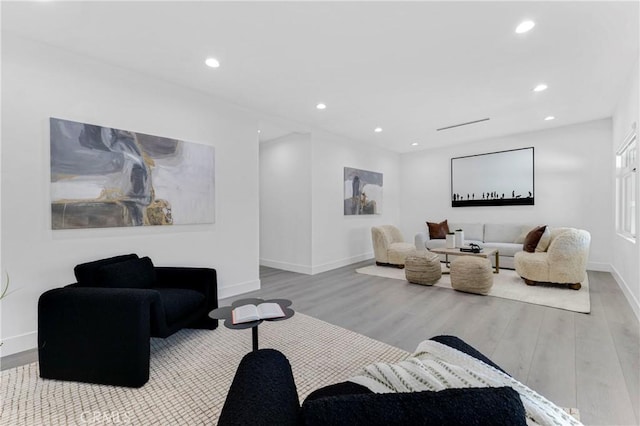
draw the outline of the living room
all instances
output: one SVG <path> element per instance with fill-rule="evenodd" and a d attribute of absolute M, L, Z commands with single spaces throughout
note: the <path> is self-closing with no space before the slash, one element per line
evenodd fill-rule
<path fill-rule="evenodd" d="M 610 274 L 635 315 L 640 319 L 640 247 L 616 231 L 616 180 L 615 155 L 638 119 L 638 5 L 634 3 L 581 3 L 559 6 L 558 19 L 570 15 L 596 20 L 592 7 L 624 21 L 580 29 L 577 19 L 565 34 L 590 33 L 603 44 L 577 46 L 569 59 L 577 62 L 589 60 L 601 74 L 591 75 L 589 67 L 561 69 L 562 78 L 577 80 L 571 91 L 549 77 L 551 72 L 526 60 L 526 43 L 545 31 L 544 19 L 525 39 L 512 30 L 529 13 L 553 17 L 552 6 L 536 10 L 536 3 L 506 3 L 504 13 L 515 19 L 502 23 L 509 48 L 523 52 L 526 76 L 508 81 L 511 98 L 493 107 L 491 121 L 465 127 L 439 139 L 430 126 L 427 137 L 414 130 L 414 137 L 393 136 L 394 126 L 353 111 L 370 103 L 381 104 L 394 93 L 394 86 L 359 101 L 350 93 L 302 91 L 310 97 L 301 116 L 290 116 L 273 107 L 269 99 L 250 99 L 245 95 L 282 79 L 276 60 L 290 55 L 290 33 L 315 20 L 302 4 L 293 4 L 287 13 L 273 5 L 203 3 L 199 6 L 174 3 L 67 3 L 55 2 L 2 3 L 2 215 L 0 271 L 10 277 L 10 293 L 1 303 L 2 358 L 37 348 L 37 300 L 44 291 L 74 282 L 73 268 L 76 264 L 118 254 L 135 253 L 151 257 L 157 265 L 205 266 L 217 269 L 219 299 L 227 299 L 261 288 L 260 265 L 314 276 L 373 258 L 370 227 L 382 224 L 397 224 L 407 241 L 425 228 L 425 221 L 532 223 L 588 229 L 592 237 L 588 270 Z M 51 117 L 176 138 L 215 146 L 215 223 L 188 226 L 51 230 L 49 121 Z M 535 147 L 535 205 L 479 208 L 451 208 L 450 158 L 526 147 Z M 214 17 L 220 26 L 225 19 L 239 28 L 234 37 L 257 45 L 278 24 L 286 28 L 260 47 L 279 56 L 269 65 L 243 56 L 244 65 L 234 65 L 229 50 L 217 71 L 203 66 L 204 56 L 225 52 L 223 41 L 206 50 L 207 42 L 187 46 Z M 384 174 L 384 196 L 381 215 L 348 217 L 342 214 L 344 166 L 376 171 Z M 393 24 L 375 15 L 391 31 L 399 31 L 417 6 L 416 15 L 452 16 L 431 2 L 395 8 Z M 245 92 L 234 92 L 215 78 L 246 71 L 241 68 L 264 68 L 264 76 L 246 83 Z M 485 117 L 480 95 L 490 98 L 501 81 L 488 80 L 469 103 L 475 115 L 438 123 L 442 126 Z M 371 134 L 360 139 L 339 134 L 332 125 L 354 121 Z M 473 57 L 453 75 L 465 90 L 480 58 Z M 513 128 L 508 114 L 525 104 L 530 113 L 528 125 Z M 447 97 L 437 97 L 430 107 L 454 112 L 457 106 Z M 352 5 L 340 10 L 342 16 L 355 18 L 365 5 Z M 481 5 L 458 4 L 469 21 Z M 132 30 L 151 15 L 157 21 L 146 31 Z M 174 16 L 184 34 L 163 29 Z M 582 117 L 565 118 L 582 103 L 588 105 Z M 349 115 L 339 115 L 340 102 L 356 104 Z M 328 80 L 341 80 L 341 71 L 327 66 Z M 562 106 L 560 110 L 546 111 L 545 96 Z M 128 32 L 116 37 L 106 17 Z M 541 80 L 550 84 L 544 93 L 531 92 Z M 312 37 L 307 41 L 324 53 L 323 40 Z M 336 39 L 349 35 L 344 25 L 334 28 Z M 410 74 L 413 64 L 397 71 L 398 81 Z M 595 94 L 579 93 L 584 84 L 594 84 Z M 207 82 L 202 90 L 189 85 L 188 79 Z M 428 67 L 423 64 L 415 70 L 429 81 Z M 335 13 L 323 9 L 312 11 L 327 19 Z M 396 105 L 399 115 L 421 115 Z M 326 102 L 326 111 L 316 110 L 316 102 Z M 268 126 L 283 130 L 268 135 Z M 547 64 L 562 59 L 551 54 Z M 171 63 L 161 58 L 172 51 Z M 546 38 L 535 46 L 549 46 Z M 425 99 L 429 94 L 415 89 Z M 369 46 L 372 57 L 377 48 Z"/>

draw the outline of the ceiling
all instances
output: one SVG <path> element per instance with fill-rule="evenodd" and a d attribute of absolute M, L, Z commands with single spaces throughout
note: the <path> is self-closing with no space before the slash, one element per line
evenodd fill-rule
<path fill-rule="evenodd" d="M 161 2 L 2 2 L 2 30 L 55 46 L 215 96 L 258 112 L 265 129 L 261 134 L 263 141 L 281 134 L 319 129 L 401 153 L 610 117 L 638 57 L 639 33 L 639 2 L 267 2 Z M 533 19 L 537 26 L 527 34 L 515 34 L 514 29 L 524 19 Z M 489 121 L 443 131 L 435 129 L 485 118 Z M 219 69 L 206 68 L 204 60 L 211 55 L 222 63 Z M 550 88 L 536 94 L 531 89 L 542 81 Z M 314 106 L 323 101 L 328 107 L 320 112 Z M 543 120 L 551 114 L 556 120 Z M 381 134 L 372 130 L 380 125 Z"/>

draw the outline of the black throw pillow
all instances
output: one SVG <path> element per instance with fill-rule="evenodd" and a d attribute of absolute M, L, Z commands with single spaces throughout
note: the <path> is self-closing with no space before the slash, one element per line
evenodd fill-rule
<path fill-rule="evenodd" d="M 137 254 L 127 254 L 98 260 L 77 265 L 74 269 L 74 274 L 79 285 L 85 287 L 98 287 L 97 276 L 98 271 L 102 266 L 120 262 L 133 259 L 138 259 Z"/>
<path fill-rule="evenodd" d="M 102 266 L 97 273 L 97 281 L 100 287 L 119 288 L 134 288 L 145 289 L 152 288 L 156 282 L 156 272 L 150 257 L 144 257 L 139 259 L 134 259 Z"/>
<path fill-rule="evenodd" d="M 510 387 L 501 387 L 497 388 L 461 388 L 447 389 L 437 392 L 427 391 L 407 393 L 358 394 L 321 398 L 303 402 L 302 415 L 305 425 L 354 425 L 383 426 L 430 425 L 464 426 L 473 425 L 526 425 L 525 410 L 518 393 Z"/>

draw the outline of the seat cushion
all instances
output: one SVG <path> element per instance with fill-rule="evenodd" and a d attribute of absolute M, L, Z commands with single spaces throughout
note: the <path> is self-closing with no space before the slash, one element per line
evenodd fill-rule
<path fill-rule="evenodd" d="M 168 324 L 172 324 L 186 316 L 191 314 L 202 306 L 205 301 L 205 296 L 201 293 L 193 290 L 178 288 L 154 288 L 159 293 L 165 312 L 166 320 Z"/>
<path fill-rule="evenodd" d="M 118 288 L 128 288 L 149 289 L 155 286 L 156 280 L 156 272 L 150 257 L 144 257 L 139 259 L 133 259 L 101 266 L 96 273 L 97 283 L 99 287 Z"/>
<path fill-rule="evenodd" d="M 484 227 L 484 242 L 491 242 L 512 243 L 518 239 L 522 232 L 522 225 L 506 224 L 491 224 L 487 223 Z M 533 227 L 529 228 L 533 230 Z"/>
<path fill-rule="evenodd" d="M 378 425 L 437 424 L 448 425 L 463 425 L 478 424 L 479 419 L 483 419 L 482 424 L 490 425 L 494 424 L 525 425 L 526 420 L 524 407 L 517 392 L 509 387 L 500 387 L 496 388 L 460 388 L 446 389 L 438 392 L 428 391 L 405 393 L 362 393 L 306 400 L 301 407 L 304 425 L 350 425 L 355 424 Z"/>
<path fill-rule="evenodd" d="M 74 269 L 74 274 L 79 285 L 85 287 L 98 287 L 97 276 L 96 278 L 97 272 L 102 266 L 138 258 L 137 254 L 127 254 L 98 260 L 77 265 Z"/>

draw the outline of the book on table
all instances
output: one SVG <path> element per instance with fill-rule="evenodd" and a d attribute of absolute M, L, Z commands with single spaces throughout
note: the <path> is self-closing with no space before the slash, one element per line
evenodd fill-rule
<path fill-rule="evenodd" d="M 232 323 L 237 324 L 255 321 L 263 319 L 279 318 L 285 316 L 284 312 L 279 304 L 271 302 L 266 302 L 258 305 L 248 304 L 234 308 L 232 312 Z"/>

